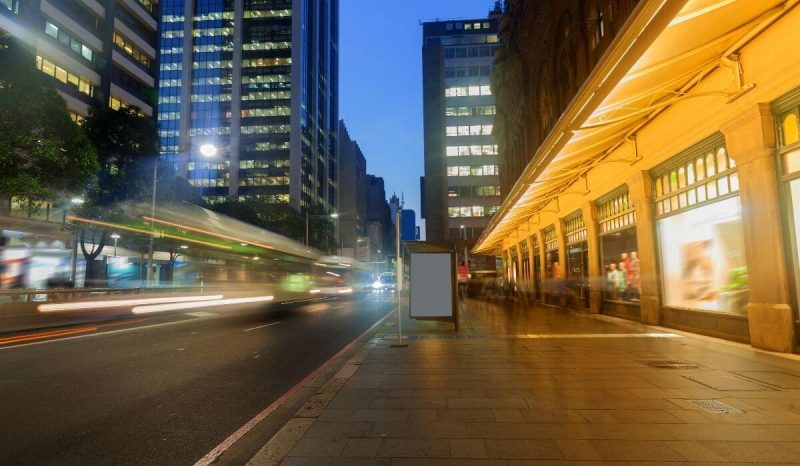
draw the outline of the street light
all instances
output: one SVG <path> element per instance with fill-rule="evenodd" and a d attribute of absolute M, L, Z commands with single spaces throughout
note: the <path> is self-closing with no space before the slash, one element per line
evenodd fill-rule
<path fill-rule="evenodd" d="M 79 197 L 75 197 L 71 199 L 71 203 L 77 205 L 81 205 L 85 203 L 85 199 Z"/>
<path fill-rule="evenodd" d="M 117 243 L 121 236 L 117 233 L 113 233 L 109 236 L 114 240 L 114 257 L 117 257 Z"/>
<path fill-rule="evenodd" d="M 157 189 L 157 181 L 159 156 L 155 157 L 153 171 L 153 180 L 151 206 L 151 232 L 148 249 L 147 277 L 147 281 L 151 286 L 153 279 L 153 245 L 155 233 L 155 208 Z M 208 143 L 204 143 L 199 148 L 200 154 L 207 158 L 211 158 L 217 155 L 218 150 L 214 144 Z"/>

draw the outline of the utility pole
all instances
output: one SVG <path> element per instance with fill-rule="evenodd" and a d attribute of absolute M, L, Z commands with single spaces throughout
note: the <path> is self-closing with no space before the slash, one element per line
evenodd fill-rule
<path fill-rule="evenodd" d="M 401 220 L 402 202 L 395 215 L 396 251 L 396 278 L 397 300 L 397 343 L 390 346 L 395 347 L 405 347 L 409 345 L 402 343 L 402 304 L 403 282 L 403 261 L 401 255 Z"/>

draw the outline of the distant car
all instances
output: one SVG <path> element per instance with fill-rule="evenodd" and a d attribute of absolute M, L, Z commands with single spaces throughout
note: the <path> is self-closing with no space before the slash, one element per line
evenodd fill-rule
<path fill-rule="evenodd" d="M 396 291 L 396 274 L 391 272 L 385 272 L 380 274 L 376 280 L 372 285 L 373 291 L 380 292 L 388 291 L 392 292 Z"/>

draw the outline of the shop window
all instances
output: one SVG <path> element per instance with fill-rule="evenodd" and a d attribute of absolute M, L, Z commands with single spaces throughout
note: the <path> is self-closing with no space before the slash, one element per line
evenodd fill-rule
<path fill-rule="evenodd" d="M 545 247 L 545 272 L 547 280 L 560 279 L 562 276 L 560 266 L 557 233 L 554 226 L 552 225 L 543 231 Z"/>
<path fill-rule="evenodd" d="M 519 250 L 521 258 L 521 278 L 526 281 L 530 279 L 530 258 L 528 245 L 527 240 L 524 240 L 519 243 Z"/>
<path fill-rule="evenodd" d="M 532 251 L 533 255 L 532 260 L 533 261 L 532 268 L 534 291 L 534 299 L 541 299 L 541 259 L 540 255 L 541 251 L 538 236 L 534 234 L 530 238 Z"/>
<path fill-rule="evenodd" d="M 655 180 L 661 180 L 662 196 L 656 196 L 657 225 L 665 306 L 723 312 L 745 315 L 749 297 L 740 202 L 735 165 L 728 156 L 721 136 L 716 136 L 687 151 L 684 155 L 678 157 L 672 166 L 660 167 L 654 173 Z M 687 169 L 689 165 L 694 166 L 695 183 L 676 189 L 663 183 L 665 174 L 671 178 L 681 166 Z"/>
<path fill-rule="evenodd" d="M 597 212 L 601 250 L 601 261 L 604 271 L 604 299 L 638 302 L 641 294 L 641 279 L 635 223 L 635 214 L 634 207 L 630 201 L 627 187 L 623 186 L 601 198 L 597 202 Z"/>
<path fill-rule="evenodd" d="M 567 265 L 567 288 L 570 292 L 570 299 L 577 304 L 588 306 L 588 251 L 587 232 L 582 211 L 578 210 L 564 218 L 564 231 L 566 239 Z"/>

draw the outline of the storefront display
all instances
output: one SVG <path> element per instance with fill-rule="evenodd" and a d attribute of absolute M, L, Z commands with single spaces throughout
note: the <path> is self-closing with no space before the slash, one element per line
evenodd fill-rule
<path fill-rule="evenodd" d="M 722 140 L 718 137 L 705 142 L 678 158 L 674 164 L 654 174 L 656 197 L 657 224 L 663 284 L 664 304 L 673 307 L 725 312 L 745 315 L 749 297 L 740 200 L 738 193 L 738 177 L 733 161 L 728 156 Z"/>
<path fill-rule="evenodd" d="M 604 276 L 604 299 L 614 301 L 638 302 L 641 295 L 641 278 L 636 231 L 635 226 L 636 221 L 634 207 L 630 202 L 627 187 L 622 187 L 597 200 L 598 225 L 601 247 L 601 258 Z"/>
<path fill-rule="evenodd" d="M 777 142 L 782 178 L 785 187 L 783 192 L 788 210 L 785 214 L 787 218 L 788 237 L 791 238 L 794 260 L 794 271 L 795 288 L 800 294 L 800 136 L 800 87 L 787 96 L 774 103 L 773 108 L 777 133 Z"/>

